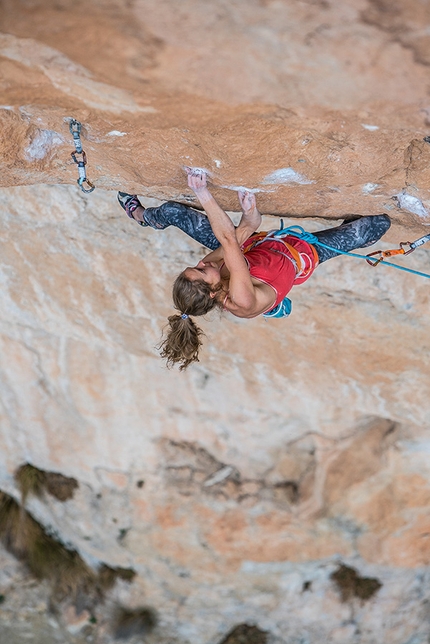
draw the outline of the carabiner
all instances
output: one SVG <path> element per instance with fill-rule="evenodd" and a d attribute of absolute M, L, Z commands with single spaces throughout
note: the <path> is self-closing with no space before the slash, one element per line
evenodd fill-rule
<path fill-rule="evenodd" d="M 414 251 L 415 249 L 412 244 L 411 242 L 400 242 L 400 246 L 402 247 L 404 256 L 405 255 L 407 255 Z M 409 249 L 408 250 L 404 250 L 403 246 L 404 247 L 409 247 Z"/>
<path fill-rule="evenodd" d="M 77 181 L 78 185 L 80 186 L 82 191 L 85 193 L 90 193 L 95 189 L 95 185 L 91 183 L 91 181 L 86 178 L 85 178 L 80 177 Z M 84 188 L 84 183 L 91 187 L 88 189 Z"/>
<path fill-rule="evenodd" d="M 382 256 L 377 260 L 366 260 L 371 266 L 375 266 L 388 257 L 391 257 L 396 255 L 400 255 L 407 254 L 403 248 L 398 249 L 394 249 L 383 251 L 379 250 L 374 252 L 367 255 L 367 257 L 371 257 L 371 256 L 380 254 Z M 399 245 L 402 246 L 402 244 Z M 407 251 L 410 252 L 412 251 Z"/>
<path fill-rule="evenodd" d="M 369 265 L 374 267 L 378 265 L 383 259 L 382 251 L 378 250 L 367 255 L 366 257 L 366 261 Z M 380 255 L 379 259 L 368 259 L 371 257 L 375 255 Z"/>
<path fill-rule="evenodd" d="M 80 152 L 75 151 L 71 153 L 71 157 L 72 157 L 74 162 L 77 164 L 83 163 L 83 165 L 86 165 L 87 164 L 87 160 L 85 151 L 83 150 Z M 81 154 L 82 156 L 82 160 L 78 160 L 76 157 L 76 154 Z"/>

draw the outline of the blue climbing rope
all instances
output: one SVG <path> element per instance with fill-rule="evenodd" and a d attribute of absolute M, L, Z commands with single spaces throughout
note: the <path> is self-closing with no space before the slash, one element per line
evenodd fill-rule
<path fill-rule="evenodd" d="M 301 226 L 295 225 L 277 231 L 273 233 L 274 237 L 288 234 L 299 238 L 311 244 L 320 246 L 339 254 L 363 259 L 367 261 L 369 260 L 368 256 L 362 255 L 347 251 L 343 251 L 320 242 L 316 236 L 306 231 Z M 401 270 L 425 277 L 430 279 L 430 274 L 425 273 L 394 264 L 385 260 L 378 260 L 377 264 L 383 264 Z"/>

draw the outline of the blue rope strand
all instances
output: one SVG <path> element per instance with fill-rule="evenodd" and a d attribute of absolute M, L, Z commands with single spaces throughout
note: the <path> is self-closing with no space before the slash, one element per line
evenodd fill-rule
<path fill-rule="evenodd" d="M 291 226 L 275 232 L 273 236 L 277 236 L 289 234 L 298 237 L 311 244 L 318 245 L 339 254 L 359 258 L 367 261 L 368 257 L 355 253 L 340 250 L 320 242 L 316 236 L 306 231 L 300 226 Z M 400 266 L 382 259 L 378 264 L 382 264 L 393 267 L 397 269 L 412 273 L 423 277 L 430 278 L 430 274 L 425 273 L 408 268 Z"/>

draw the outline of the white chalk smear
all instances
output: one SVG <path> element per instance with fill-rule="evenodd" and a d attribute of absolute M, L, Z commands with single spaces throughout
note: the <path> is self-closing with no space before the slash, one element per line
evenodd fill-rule
<path fill-rule="evenodd" d="M 198 173 L 207 174 L 208 176 L 212 176 L 212 173 L 208 170 L 206 168 L 187 166 L 190 167 L 191 169 L 194 173 Z M 186 167 L 186 166 L 184 166 L 184 170 Z"/>
<path fill-rule="evenodd" d="M 233 471 L 233 467 L 229 466 L 224 466 L 213 475 L 207 479 L 203 484 L 204 487 L 209 487 L 214 485 L 222 481 L 228 477 Z"/>
<path fill-rule="evenodd" d="M 214 159 L 214 162 L 217 168 L 220 168 L 221 166 L 222 165 L 220 160 L 216 159 Z"/>
<path fill-rule="evenodd" d="M 290 167 L 279 169 L 266 176 L 263 180 L 263 184 L 283 184 L 287 183 L 308 184 L 314 183 L 314 181 L 309 180 L 303 175 L 295 171 Z"/>
<path fill-rule="evenodd" d="M 51 130 L 38 130 L 32 139 L 30 145 L 25 150 L 25 156 L 28 161 L 32 161 L 44 158 L 52 149 L 52 147 L 63 144 L 66 140 L 58 133 Z"/>
<path fill-rule="evenodd" d="M 113 130 L 109 132 L 108 132 L 107 136 L 124 136 L 128 134 L 125 132 L 121 132 L 117 130 Z"/>
<path fill-rule="evenodd" d="M 379 184 L 375 183 L 367 183 L 362 186 L 362 191 L 364 194 L 368 194 L 372 192 L 377 188 L 379 187 Z"/>
<path fill-rule="evenodd" d="M 244 186 L 228 185 L 223 185 L 219 187 L 226 189 L 236 191 L 246 191 L 252 193 L 266 192 L 270 192 L 270 190 L 267 190 L 255 188 L 249 188 Z"/>
<path fill-rule="evenodd" d="M 396 194 L 395 197 L 398 203 L 399 207 L 421 217 L 428 218 L 429 215 L 421 200 L 415 197 L 404 192 Z"/>
<path fill-rule="evenodd" d="M 12 106 L 4 105 L 0 105 L 0 109 L 8 110 L 10 111 L 14 111 L 14 107 Z"/>
<path fill-rule="evenodd" d="M 364 129 L 366 129 L 370 131 L 374 131 L 379 130 L 379 126 L 367 124 L 361 124 Z"/>

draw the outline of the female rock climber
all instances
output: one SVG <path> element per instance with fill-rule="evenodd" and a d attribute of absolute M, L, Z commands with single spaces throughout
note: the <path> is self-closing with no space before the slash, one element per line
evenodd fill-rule
<path fill-rule="evenodd" d="M 188 182 L 206 214 L 175 202 L 167 202 L 158 207 L 145 209 L 135 195 L 119 192 L 117 198 L 127 214 L 141 225 L 161 229 L 174 225 L 211 250 L 196 266 L 186 268 L 176 279 L 173 286 L 173 303 L 179 313 L 168 318 L 170 328 L 160 347 L 162 357 L 166 359 L 168 367 L 177 364 L 182 371 L 198 359 L 202 332 L 191 317 L 204 315 L 215 307 L 228 311 L 239 318 L 253 318 L 259 315 L 276 316 L 292 287 L 307 280 L 320 263 L 339 255 L 336 251 L 312 244 L 289 233 L 280 237 L 265 233 L 255 233 L 261 224 L 261 215 L 257 209 L 255 195 L 247 191 L 237 192 L 243 215 L 237 228 L 217 203 L 208 189 L 206 173 L 186 167 Z M 369 246 L 379 240 L 391 225 L 389 217 L 384 214 L 373 216 L 352 216 L 337 227 L 313 233 L 318 241 L 344 252 Z"/>

